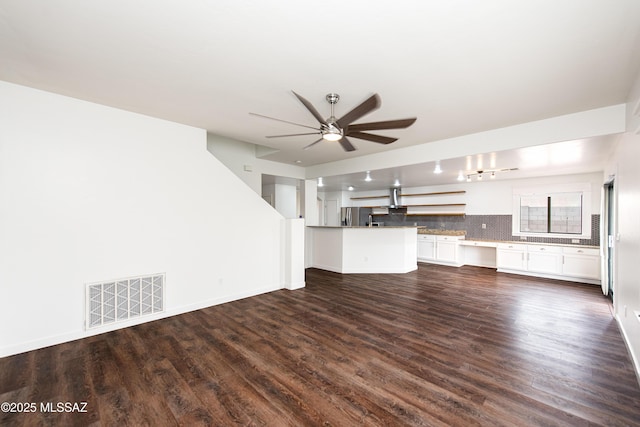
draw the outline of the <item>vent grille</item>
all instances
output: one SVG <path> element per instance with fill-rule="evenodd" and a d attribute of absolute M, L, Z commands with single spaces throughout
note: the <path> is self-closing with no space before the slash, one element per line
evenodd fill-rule
<path fill-rule="evenodd" d="M 86 290 L 86 311 L 87 315 L 86 324 L 88 329 L 164 311 L 165 279 L 165 274 L 154 274 L 156 275 L 143 276 L 117 280 L 101 283 L 88 284 Z"/>

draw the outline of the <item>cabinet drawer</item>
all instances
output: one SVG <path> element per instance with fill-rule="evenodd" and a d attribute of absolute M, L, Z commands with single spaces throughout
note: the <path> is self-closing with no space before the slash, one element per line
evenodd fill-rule
<path fill-rule="evenodd" d="M 498 249 L 507 250 L 527 251 L 526 250 L 528 245 L 524 244 L 503 243 L 499 243 L 497 246 Z"/>
<path fill-rule="evenodd" d="M 418 234 L 417 239 L 418 237 L 418 241 L 422 241 L 435 242 L 435 235 L 426 235 Z"/>
<path fill-rule="evenodd" d="M 454 242 L 459 240 L 462 238 L 459 236 L 452 236 L 438 235 L 436 236 L 435 236 L 437 241 L 452 241 Z"/>
<path fill-rule="evenodd" d="M 535 245 L 527 245 L 527 251 L 530 253 L 545 253 L 558 254 L 562 253 L 563 248 L 559 246 L 555 246 Z"/>
<path fill-rule="evenodd" d="M 461 240 L 459 243 L 464 246 L 486 247 L 491 248 L 495 248 L 498 246 L 496 242 L 482 241 L 465 240 Z"/>
<path fill-rule="evenodd" d="M 580 255 L 599 256 L 600 254 L 600 250 L 595 248 L 589 248 L 569 247 L 564 247 L 563 249 L 563 253 L 567 255 Z"/>

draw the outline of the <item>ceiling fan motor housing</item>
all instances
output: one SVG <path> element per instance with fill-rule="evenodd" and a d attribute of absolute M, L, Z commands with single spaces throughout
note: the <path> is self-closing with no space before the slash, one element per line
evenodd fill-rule
<path fill-rule="evenodd" d="M 328 120 L 326 125 L 321 125 L 322 136 L 324 140 L 331 141 L 337 141 L 341 139 L 344 135 L 343 130 L 336 125 L 335 120 L 333 116 Z"/>

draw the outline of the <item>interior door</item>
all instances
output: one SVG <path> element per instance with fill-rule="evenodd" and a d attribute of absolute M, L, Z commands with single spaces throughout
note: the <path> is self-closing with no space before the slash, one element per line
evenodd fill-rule
<path fill-rule="evenodd" d="M 326 213 L 325 218 L 326 220 L 325 225 L 332 226 L 336 226 L 340 225 L 340 221 L 338 213 L 338 205 L 337 200 L 326 200 Z"/>

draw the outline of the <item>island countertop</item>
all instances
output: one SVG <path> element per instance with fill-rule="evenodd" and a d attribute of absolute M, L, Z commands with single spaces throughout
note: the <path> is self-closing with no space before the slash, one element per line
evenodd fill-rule
<path fill-rule="evenodd" d="M 431 229 L 424 227 L 418 227 L 418 234 L 437 235 L 460 236 L 466 236 L 466 230 L 451 230 L 435 229 Z"/>

